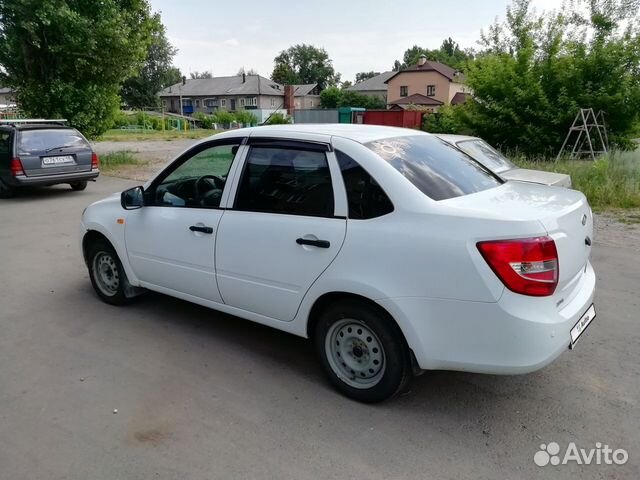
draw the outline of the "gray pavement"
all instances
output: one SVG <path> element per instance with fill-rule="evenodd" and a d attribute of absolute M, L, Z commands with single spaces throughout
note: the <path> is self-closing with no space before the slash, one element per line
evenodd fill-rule
<path fill-rule="evenodd" d="M 430 372 L 415 380 L 412 392 L 385 404 L 372 406 L 357 404 L 335 393 L 326 382 L 307 341 L 162 295 L 150 294 L 124 309 L 105 305 L 94 295 L 78 247 L 77 231 L 80 212 L 89 203 L 134 183 L 103 177 L 84 192 L 73 192 L 65 186 L 30 190 L 0 205 L 0 480 L 79 479 L 334 479 L 585 478 L 638 478 L 640 453 L 640 317 L 640 252 L 596 244 L 593 258 L 598 277 L 597 318 L 575 351 L 568 352 L 542 371 L 524 376 L 502 377 L 446 372 Z M 629 451 L 629 462 L 623 466 L 536 466 L 532 458 L 541 445 L 554 441 L 589 449 L 598 442 Z"/>

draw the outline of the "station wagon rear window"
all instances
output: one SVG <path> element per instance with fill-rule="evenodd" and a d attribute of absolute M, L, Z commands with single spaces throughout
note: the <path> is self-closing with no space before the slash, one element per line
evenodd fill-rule
<path fill-rule="evenodd" d="M 370 149 L 389 163 L 414 185 L 426 195 L 434 200 L 438 201 L 474 193 L 495 187 L 503 183 L 500 179 L 479 164 L 464 153 L 434 136 L 428 135 L 419 135 L 415 136 L 399 137 L 378 140 L 364 144 Z"/>
<path fill-rule="evenodd" d="M 32 130 L 25 130 L 21 132 L 19 150 L 23 153 L 43 153 L 60 148 L 91 148 L 86 141 L 77 131 L 70 129 L 34 129 Z"/>

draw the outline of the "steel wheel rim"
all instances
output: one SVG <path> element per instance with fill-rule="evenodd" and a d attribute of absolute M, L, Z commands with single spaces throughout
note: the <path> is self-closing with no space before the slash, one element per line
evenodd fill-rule
<path fill-rule="evenodd" d="M 383 377 L 386 367 L 384 350 L 378 337 L 369 327 L 359 320 L 345 318 L 334 323 L 327 333 L 325 340 L 325 353 L 332 371 L 344 382 L 351 387 L 359 389 L 366 389 L 375 386 Z"/>
<path fill-rule="evenodd" d="M 119 271 L 114 257 L 109 252 L 99 252 L 94 256 L 93 265 L 93 276 L 100 291 L 107 296 L 113 296 L 117 294 L 119 289 L 120 283 Z"/>

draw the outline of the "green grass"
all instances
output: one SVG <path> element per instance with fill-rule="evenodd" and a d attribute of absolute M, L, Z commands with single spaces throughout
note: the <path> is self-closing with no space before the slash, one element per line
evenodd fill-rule
<path fill-rule="evenodd" d="M 100 157 L 100 167 L 103 172 L 107 173 L 122 166 L 129 165 L 143 165 L 147 163 L 137 159 L 133 153 L 128 151 L 119 151 L 117 152 L 112 152 Z"/>
<path fill-rule="evenodd" d="M 566 160 L 550 161 L 513 158 L 514 163 L 521 167 L 569 174 L 572 180 L 573 188 L 582 191 L 587 197 L 594 210 L 602 210 L 614 208 L 620 208 L 624 209 L 640 207 L 640 150 L 629 152 L 615 152 L 601 157 L 595 161 L 589 160 Z"/>
<path fill-rule="evenodd" d="M 162 140 L 169 141 L 179 139 L 201 139 L 219 133 L 215 130 L 199 129 L 185 131 L 169 130 L 162 131 L 158 130 L 150 130 L 142 131 L 132 130 L 113 129 L 105 132 L 97 141 L 130 141 L 153 140 Z"/>

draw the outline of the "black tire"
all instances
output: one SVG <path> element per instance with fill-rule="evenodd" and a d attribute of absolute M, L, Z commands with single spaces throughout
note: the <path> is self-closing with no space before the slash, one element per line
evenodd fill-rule
<path fill-rule="evenodd" d="M 106 303 L 113 305 L 123 305 L 131 301 L 125 294 L 128 285 L 128 281 L 124 270 L 118 256 L 113 247 L 108 241 L 101 239 L 95 241 L 88 246 L 87 255 L 87 261 L 90 279 L 94 289 L 99 297 Z M 107 264 L 105 268 L 110 269 L 114 279 L 117 274 L 117 288 L 115 282 L 111 283 L 112 288 L 110 290 L 101 279 L 98 271 L 103 261 Z"/>
<path fill-rule="evenodd" d="M 13 197 L 15 193 L 15 188 L 12 186 L 7 184 L 2 180 L 0 178 L 0 198 L 5 199 L 7 199 Z"/>
<path fill-rule="evenodd" d="M 366 403 L 375 403 L 389 399 L 407 388 L 412 377 L 411 360 L 409 349 L 397 324 L 381 309 L 362 301 L 354 300 L 344 300 L 330 306 L 322 312 L 316 325 L 313 339 L 317 353 L 329 380 L 338 391 L 355 400 Z M 380 345 L 382 352 L 379 358 L 384 367 L 371 378 L 371 383 L 365 385 L 353 386 L 356 382 L 368 382 L 369 379 L 362 379 L 357 375 L 373 375 L 375 366 L 374 348 L 369 351 L 370 345 Z M 362 362 L 366 365 L 350 363 L 357 369 L 364 368 L 360 371 L 350 370 L 350 366 L 341 361 L 342 368 L 337 362 L 344 360 L 346 355 L 352 357 L 347 362 Z M 359 330 L 357 325 L 363 325 L 364 338 L 360 339 L 355 336 Z M 331 354 L 330 345 L 337 344 L 343 339 L 343 346 L 334 348 L 338 351 Z M 352 338 L 346 330 L 350 329 L 351 322 L 355 322 Z M 375 334 L 367 336 L 367 330 Z M 340 348 L 344 349 L 340 357 Z M 347 334 L 340 338 L 340 333 Z M 360 355 L 356 356 L 359 349 Z"/>
<path fill-rule="evenodd" d="M 70 183 L 71 188 L 75 191 L 82 191 L 86 189 L 88 181 L 80 181 L 78 182 L 74 182 Z"/>

